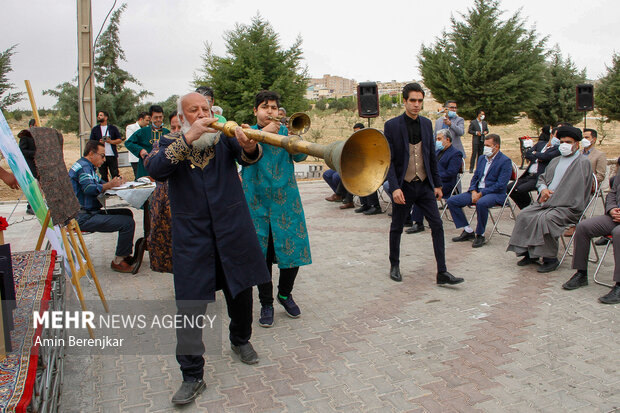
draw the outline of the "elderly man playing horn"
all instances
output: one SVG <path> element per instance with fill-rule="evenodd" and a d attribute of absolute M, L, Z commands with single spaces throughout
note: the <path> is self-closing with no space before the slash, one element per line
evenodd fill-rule
<path fill-rule="evenodd" d="M 178 104 L 178 116 L 182 123 L 181 133 L 173 133 L 161 138 L 159 146 L 149 154 L 146 164 L 150 176 L 159 181 L 168 181 L 172 220 L 173 265 L 174 283 L 178 315 L 194 317 L 204 315 L 208 301 L 214 301 L 217 288 L 223 290 L 230 318 L 229 335 L 232 350 L 247 364 L 258 363 L 258 357 L 250 342 L 252 318 L 252 286 L 268 282 L 270 278 L 236 170 L 235 161 L 245 166 L 256 163 L 262 156 L 262 146 L 247 138 L 239 126 L 235 131 L 236 139 L 230 139 L 208 127 L 216 121 L 204 96 L 194 91 L 180 98 Z M 182 368 L 183 383 L 172 399 L 173 404 L 190 404 L 206 386 L 203 380 L 204 364 L 204 347 L 201 328 L 179 328 L 177 332 L 177 360 Z"/>

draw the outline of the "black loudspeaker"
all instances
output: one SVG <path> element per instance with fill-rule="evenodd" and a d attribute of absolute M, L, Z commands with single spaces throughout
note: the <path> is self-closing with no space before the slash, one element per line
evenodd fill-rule
<path fill-rule="evenodd" d="M 589 111 L 593 110 L 594 106 L 594 96 L 593 85 L 589 84 L 582 84 L 576 86 L 576 111 Z"/>
<path fill-rule="evenodd" d="M 378 88 L 376 82 L 363 82 L 358 84 L 357 89 L 358 113 L 361 118 L 373 118 L 379 116 L 379 101 Z"/>

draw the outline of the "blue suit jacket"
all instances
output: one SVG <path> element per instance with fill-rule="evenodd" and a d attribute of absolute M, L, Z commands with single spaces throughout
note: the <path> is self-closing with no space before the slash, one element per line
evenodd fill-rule
<path fill-rule="evenodd" d="M 388 174 L 389 189 L 390 193 L 397 189 L 401 189 L 409 162 L 409 137 L 405 120 L 406 113 L 387 121 L 384 127 L 384 133 L 390 146 L 391 154 L 391 162 Z M 423 159 L 428 181 L 432 188 L 438 188 L 442 186 L 442 182 L 437 170 L 437 162 L 432 127 L 432 122 L 427 118 L 420 116 L 420 122 L 422 149 Z"/>
<path fill-rule="evenodd" d="M 442 189 L 444 197 L 449 196 L 456 183 L 458 174 L 463 164 L 463 154 L 453 146 L 451 146 L 443 151 L 443 155 L 439 159 L 440 152 L 435 153 L 437 154 L 438 171 L 442 185 Z"/>
<path fill-rule="evenodd" d="M 485 181 L 485 187 L 479 191 L 483 196 L 489 194 L 501 194 L 506 195 L 507 186 L 512 174 L 512 161 L 500 151 L 496 155 L 487 173 Z M 484 174 L 484 170 L 486 166 L 487 162 L 484 155 L 481 155 L 478 159 L 477 168 L 471 181 L 469 191 L 478 190 L 478 185 Z"/>

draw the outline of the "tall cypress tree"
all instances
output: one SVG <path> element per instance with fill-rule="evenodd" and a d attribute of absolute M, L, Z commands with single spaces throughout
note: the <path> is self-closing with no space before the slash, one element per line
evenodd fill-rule
<path fill-rule="evenodd" d="M 14 84 L 10 83 L 7 74 L 12 71 L 11 62 L 11 58 L 15 52 L 16 45 L 14 45 L 0 53 L 0 107 L 5 110 L 10 106 L 22 100 L 23 92 L 11 92 L 15 89 Z"/>
<path fill-rule="evenodd" d="M 614 54 L 612 58 L 612 66 L 607 68 L 607 72 L 605 76 L 603 76 L 595 87 L 595 105 L 601 115 L 605 116 L 608 121 L 615 120 L 620 122 L 620 54 Z"/>
<path fill-rule="evenodd" d="M 542 74 L 544 83 L 542 100 L 533 108 L 528 111 L 528 116 L 538 128 L 547 125 L 554 125 L 561 121 L 572 123 L 576 123 L 583 118 L 583 113 L 576 111 L 575 106 L 575 89 L 576 85 L 585 82 L 585 69 L 579 72 L 570 58 L 564 60 L 557 45 L 551 54 L 551 58 Z"/>
<path fill-rule="evenodd" d="M 459 106 L 459 114 L 467 119 L 473 119 L 479 109 L 485 110 L 488 122 L 493 124 L 514 123 L 520 112 L 530 109 L 542 98 L 543 79 L 540 74 L 544 68 L 544 44 L 547 38 L 539 39 L 534 30 L 527 30 L 518 12 L 503 22 L 498 1 L 475 0 L 473 9 L 469 9 L 467 14 L 461 14 L 462 20 L 451 17 L 451 31 L 442 33 L 433 46 L 422 46 L 419 58 L 420 69 L 425 84 L 439 101 L 456 100 Z"/>
<path fill-rule="evenodd" d="M 195 86 L 206 85 L 214 88 L 216 103 L 224 109 L 224 115 L 229 119 L 242 123 L 254 122 L 253 109 L 255 94 L 262 90 L 274 90 L 282 96 L 282 105 L 286 108 L 288 113 L 306 109 L 307 105 L 303 97 L 307 86 L 307 69 L 302 63 L 301 37 L 297 38 L 294 44 L 288 49 L 283 49 L 280 44 L 278 35 L 269 23 L 257 15 L 249 25 L 237 24 L 234 30 L 225 33 L 224 38 L 226 42 L 226 56 L 221 57 L 214 54 L 210 44 L 206 43 L 203 58 L 203 65 L 198 71 L 202 74 L 195 79 Z"/>

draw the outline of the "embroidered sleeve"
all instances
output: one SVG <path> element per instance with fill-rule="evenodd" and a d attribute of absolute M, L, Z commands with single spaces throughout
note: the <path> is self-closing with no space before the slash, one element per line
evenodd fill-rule
<path fill-rule="evenodd" d="M 174 164 L 178 163 L 186 159 L 191 149 L 187 143 L 184 137 L 182 135 L 177 138 L 171 144 L 167 146 L 165 150 L 165 154 L 166 158 L 170 160 Z M 172 134 L 166 136 L 169 138 L 173 138 Z"/>
<path fill-rule="evenodd" d="M 245 151 L 242 151 L 241 156 L 242 161 L 246 162 L 248 164 L 253 164 L 257 162 L 261 159 L 263 150 L 261 145 L 257 143 L 258 155 L 252 159 L 246 155 Z"/>

